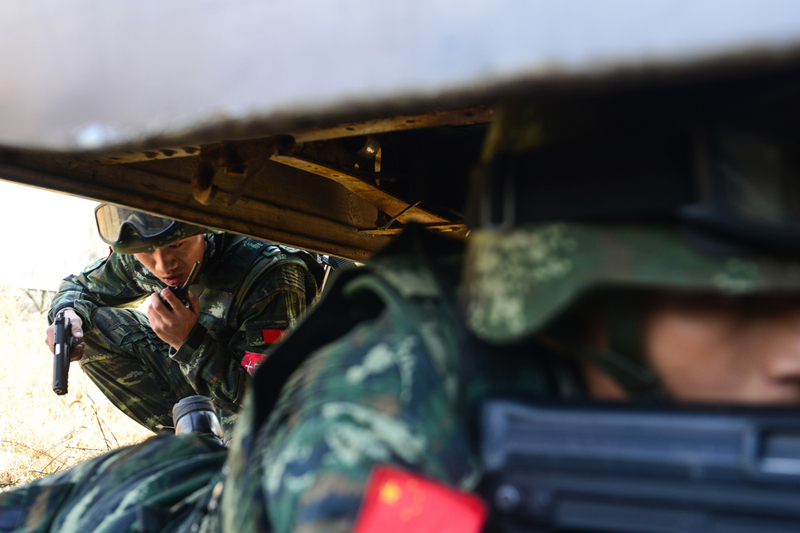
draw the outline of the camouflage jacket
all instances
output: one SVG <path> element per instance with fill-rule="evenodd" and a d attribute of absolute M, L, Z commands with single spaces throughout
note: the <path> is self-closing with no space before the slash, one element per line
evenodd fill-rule
<path fill-rule="evenodd" d="M 482 473 L 472 429 L 478 406 L 487 396 L 508 395 L 535 398 L 566 393 L 556 376 L 568 376 L 570 371 L 549 357 L 536 357 L 531 345 L 497 348 L 483 344 L 467 331 L 456 304 L 462 256 L 461 244 L 424 233 L 408 232 L 363 269 L 341 272 L 325 298 L 300 326 L 270 356 L 255 377 L 254 386 L 241 413 L 229 459 L 230 472 L 222 494 L 220 522 L 206 524 L 207 529 L 229 532 L 351 531 L 356 518 L 370 473 L 377 464 L 393 464 L 463 490 L 475 490 Z M 306 328 L 315 332 L 315 337 L 303 333 Z"/>
<path fill-rule="evenodd" d="M 200 272 L 190 290 L 200 298 L 200 313 L 197 323 L 180 349 L 170 355 L 178 362 L 187 378 L 198 386 L 198 393 L 214 398 L 224 408 L 231 410 L 240 403 L 245 373 L 240 366 L 246 353 L 264 353 L 273 340 L 264 337 L 263 330 L 286 330 L 314 299 L 317 293 L 316 281 L 300 251 L 231 234 L 207 236 L 206 254 Z M 89 266 L 80 274 L 67 277 L 63 280 L 49 312 L 50 322 L 61 309 L 73 308 L 82 319 L 85 329 L 93 328 L 92 318 L 95 308 L 133 306 L 151 294 L 165 288 L 165 284 L 152 274 L 132 255 L 111 253 L 108 257 Z"/>

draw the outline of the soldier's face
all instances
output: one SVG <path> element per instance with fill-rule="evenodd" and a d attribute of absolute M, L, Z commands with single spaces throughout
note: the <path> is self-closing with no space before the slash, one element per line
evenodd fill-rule
<path fill-rule="evenodd" d="M 136 258 L 153 274 L 166 284 L 172 286 L 182 286 L 187 279 L 196 261 L 202 262 L 205 250 L 205 236 L 197 235 L 173 243 L 150 252 L 133 254 Z"/>
<path fill-rule="evenodd" d="M 669 396 L 679 401 L 763 404 L 800 404 L 800 299 L 761 298 L 739 299 L 733 298 L 665 295 L 657 298 L 644 319 L 642 340 L 644 354 L 649 364 L 658 374 Z M 610 378 L 592 369 L 587 369 L 586 376 L 591 394 L 602 399 L 621 399 L 627 396 Z"/>
<path fill-rule="evenodd" d="M 644 352 L 651 365 L 660 376 L 667 391 L 674 398 L 691 401 L 705 401 L 792 404 L 800 403 L 800 300 L 764 297 L 745 299 L 664 296 L 656 301 L 645 321 L 643 334 Z"/>

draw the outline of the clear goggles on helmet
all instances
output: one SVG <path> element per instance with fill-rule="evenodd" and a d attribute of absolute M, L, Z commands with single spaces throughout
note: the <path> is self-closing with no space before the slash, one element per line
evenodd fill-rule
<path fill-rule="evenodd" d="M 101 239 L 108 244 L 112 245 L 120 243 L 130 230 L 134 232 L 141 238 L 146 239 L 158 237 L 170 231 L 177 222 L 167 218 L 157 216 L 126 208 L 108 204 L 101 204 L 95 208 L 95 215 L 98 231 Z"/>
<path fill-rule="evenodd" d="M 722 252 L 765 253 L 800 255 L 800 143 L 798 139 L 721 129 L 709 131 L 700 137 L 697 132 L 676 129 L 642 135 L 596 141 L 589 144 L 545 148 L 527 154 L 501 156 L 481 170 L 478 176 L 481 185 L 479 198 L 474 198 L 473 224 L 488 229 L 506 230 L 519 224 L 552 221 L 642 221 L 678 223 L 694 240 Z"/>

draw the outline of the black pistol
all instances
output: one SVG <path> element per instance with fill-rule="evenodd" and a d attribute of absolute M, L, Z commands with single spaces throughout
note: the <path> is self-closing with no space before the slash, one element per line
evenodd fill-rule
<path fill-rule="evenodd" d="M 188 302 L 189 286 L 200 263 L 199 261 L 196 261 L 189 275 L 183 285 L 179 287 L 177 286 L 169 286 L 168 288 L 185 306 Z M 159 292 L 159 297 L 164 305 L 169 309 L 172 310 L 171 306 Z"/>
<path fill-rule="evenodd" d="M 73 337 L 69 318 L 62 315 L 56 317 L 54 324 L 54 353 L 53 376 L 53 391 L 58 395 L 65 395 L 68 391 L 68 377 L 70 361 L 70 354 L 82 341 Z"/>

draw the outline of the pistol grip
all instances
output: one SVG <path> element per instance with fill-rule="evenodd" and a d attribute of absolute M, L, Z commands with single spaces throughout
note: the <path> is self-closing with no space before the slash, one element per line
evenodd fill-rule
<path fill-rule="evenodd" d="M 68 392 L 68 376 L 70 360 L 70 355 L 76 344 L 77 339 L 72 336 L 71 326 L 69 319 L 63 316 L 56 317 L 54 332 L 54 346 L 53 381 L 52 387 L 55 393 L 62 396 Z"/>

